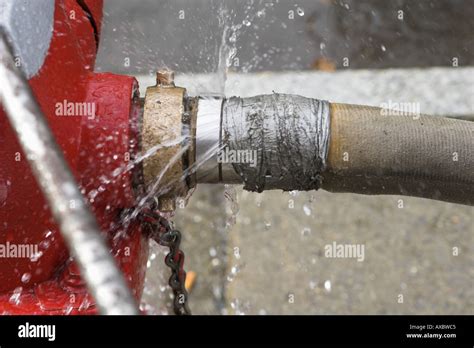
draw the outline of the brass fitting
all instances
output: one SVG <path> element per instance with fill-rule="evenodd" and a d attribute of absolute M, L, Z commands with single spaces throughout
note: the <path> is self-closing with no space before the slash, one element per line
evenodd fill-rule
<path fill-rule="evenodd" d="M 175 211 L 177 199 L 184 199 L 195 184 L 186 173 L 187 169 L 193 165 L 195 160 L 194 138 L 196 130 L 194 113 L 190 112 L 187 101 L 185 88 L 176 87 L 174 83 L 174 72 L 166 70 L 157 72 L 156 86 L 148 87 L 145 94 L 142 128 L 142 146 L 145 154 L 153 153 L 143 161 L 143 169 L 144 181 L 147 188 L 156 192 L 159 210 L 164 212 Z M 193 104 L 191 99 L 189 105 Z"/>

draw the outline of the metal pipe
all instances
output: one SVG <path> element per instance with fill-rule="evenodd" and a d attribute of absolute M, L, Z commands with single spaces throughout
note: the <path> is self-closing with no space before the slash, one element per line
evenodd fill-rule
<path fill-rule="evenodd" d="M 48 202 L 54 217 L 70 250 L 78 262 L 81 272 L 96 302 L 101 314 L 111 314 L 130 315 L 139 314 L 136 302 L 107 246 L 105 241 L 100 232 L 97 222 L 87 206 L 75 180 L 55 139 L 33 95 L 28 83 L 21 72 L 15 68 L 14 59 L 11 48 L 8 43 L 6 35 L 0 29 L 0 102 L 3 106 L 41 189 Z"/>
<path fill-rule="evenodd" d="M 241 179 L 234 169 L 232 164 L 221 160 L 220 155 L 222 154 L 223 146 L 221 126 L 222 126 L 222 114 L 224 99 L 220 97 L 199 97 L 197 104 L 196 139 L 200 139 L 196 143 L 196 161 L 197 165 L 196 174 L 196 181 L 202 183 L 214 183 L 223 182 L 233 184 L 237 184 L 241 183 Z"/>

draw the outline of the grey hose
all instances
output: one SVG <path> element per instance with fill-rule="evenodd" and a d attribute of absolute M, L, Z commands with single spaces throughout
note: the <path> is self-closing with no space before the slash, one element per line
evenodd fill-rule
<path fill-rule="evenodd" d="M 474 205 L 474 122 L 422 115 L 391 115 L 385 110 L 371 107 L 341 104 L 331 104 L 331 138 L 328 157 L 328 167 L 325 173 L 322 188 L 332 192 L 352 192 L 366 194 L 398 194 L 428 198 L 470 205 Z"/>
<path fill-rule="evenodd" d="M 390 111 L 372 107 L 338 104 L 290 95 L 273 94 L 246 98 L 231 98 L 222 101 L 220 148 L 232 154 L 256 155 L 256 162 L 244 156 L 224 157 L 229 160 L 238 159 L 232 163 L 235 175 L 211 175 L 207 173 L 222 171 L 225 165 L 204 166 L 207 175 L 198 176 L 198 182 L 216 182 L 235 183 L 235 176 L 243 182 L 245 189 L 259 192 L 270 189 L 297 190 L 311 190 L 320 188 L 333 192 L 349 192 L 365 194 L 397 194 L 421 197 L 470 205 L 474 205 L 474 123 L 461 120 L 421 115 L 393 115 Z M 198 129 L 197 145 L 199 150 L 200 137 Z"/>

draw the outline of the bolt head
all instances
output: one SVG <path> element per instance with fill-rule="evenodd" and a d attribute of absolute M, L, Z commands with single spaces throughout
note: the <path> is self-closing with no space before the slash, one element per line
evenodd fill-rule
<path fill-rule="evenodd" d="M 170 70 L 158 70 L 156 74 L 156 79 L 157 85 L 166 86 L 174 86 L 174 72 Z"/>

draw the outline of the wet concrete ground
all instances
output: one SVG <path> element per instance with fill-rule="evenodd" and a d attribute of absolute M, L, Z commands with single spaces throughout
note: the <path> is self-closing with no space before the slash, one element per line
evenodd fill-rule
<path fill-rule="evenodd" d="M 186 269 L 198 273 L 190 298 L 192 311 L 197 314 L 411 314 L 470 314 L 474 312 L 474 211 L 472 207 L 423 199 L 397 196 L 367 196 L 351 194 L 334 194 L 322 191 L 291 194 L 282 192 L 248 193 L 237 189 L 238 212 L 235 225 L 225 228 L 230 216 L 230 202 L 224 198 L 224 187 L 200 185 L 186 208 L 178 210 L 175 220 L 184 237 L 183 247 L 187 255 Z M 378 106 L 389 101 L 419 103 L 422 113 L 441 115 L 450 114 L 474 114 L 474 68 L 445 68 L 368 71 L 350 71 L 331 73 L 270 73 L 250 75 L 232 75 L 228 78 L 226 95 L 246 96 L 270 92 L 290 93 L 342 102 L 359 103 Z M 162 264 L 163 250 L 153 247 L 158 254 L 150 262 L 144 300 L 161 314 L 167 312 L 166 272 Z M 334 242 L 341 244 L 359 244 L 365 246 L 365 257 L 363 261 L 325 257 L 325 246 Z M 177 77 L 177 84 L 187 87 L 191 94 L 211 85 L 214 77 L 210 75 L 185 76 Z M 141 88 L 152 84 L 153 78 L 142 77 Z"/>

